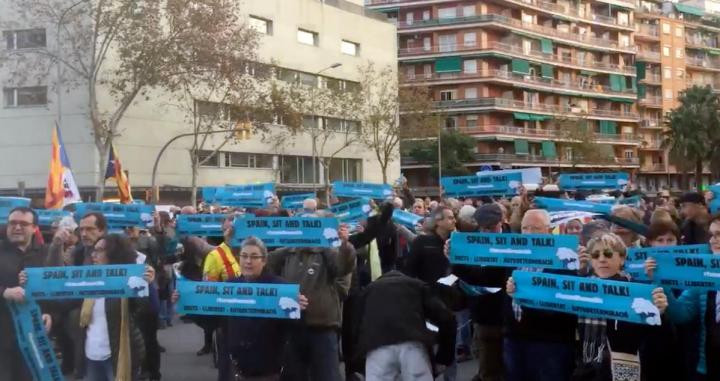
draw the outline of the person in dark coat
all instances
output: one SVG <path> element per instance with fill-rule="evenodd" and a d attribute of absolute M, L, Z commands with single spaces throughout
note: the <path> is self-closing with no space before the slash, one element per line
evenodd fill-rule
<path fill-rule="evenodd" d="M 708 243 L 709 238 L 708 231 L 710 217 L 706 207 L 704 196 L 700 193 L 696 192 L 688 192 L 682 196 L 680 200 L 681 208 L 681 215 L 685 219 L 681 227 L 682 243 L 687 245 Z"/>
<path fill-rule="evenodd" d="M 431 233 L 417 236 L 411 245 L 405 272 L 406 275 L 419 279 L 429 284 L 435 283 L 438 279 L 448 275 L 450 267 L 449 259 L 445 256 L 444 251 L 445 242 L 456 227 L 455 216 L 451 208 L 445 207 L 438 207 L 432 211 L 427 224 L 427 226 Z"/>
<path fill-rule="evenodd" d="M 456 322 L 453 314 L 434 294 L 426 284 L 396 271 L 391 271 L 381 276 L 364 290 L 358 306 L 361 318 L 356 336 L 360 355 L 366 355 L 366 380 L 389 379 L 402 375 L 402 379 L 409 379 L 411 374 L 414 379 L 432 379 L 431 356 L 430 348 L 437 343 L 438 349 L 434 359 L 436 363 L 447 366 L 453 363 L 456 331 Z M 427 329 L 426 320 L 438 327 L 437 337 Z"/>

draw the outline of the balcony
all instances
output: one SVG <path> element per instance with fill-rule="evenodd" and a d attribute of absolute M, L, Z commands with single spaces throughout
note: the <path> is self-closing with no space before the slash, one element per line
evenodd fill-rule
<path fill-rule="evenodd" d="M 400 21 L 398 27 L 399 32 L 411 32 L 421 28 L 454 25 L 481 23 L 488 23 L 497 24 L 520 30 L 525 33 L 532 32 L 557 39 L 562 39 L 584 44 L 593 49 L 610 49 L 634 52 L 634 48 L 630 46 L 620 46 L 617 41 L 590 36 L 586 34 L 582 34 L 570 32 L 566 32 L 550 27 L 530 23 L 526 23 L 520 20 L 496 14 L 484 14 L 472 16 L 442 19 L 420 20 L 409 23 Z"/>
<path fill-rule="evenodd" d="M 692 47 L 701 49 L 708 48 L 718 48 L 717 44 L 717 40 L 712 38 L 705 38 L 701 36 L 697 35 L 690 35 L 686 35 L 685 43 L 687 47 Z"/>
<path fill-rule="evenodd" d="M 639 167 L 639 158 L 620 158 L 622 157 L 609 158 L 607 161 L 594 163 L 584 162 L 580 159 L 574 161 L 568 158 L 549 158 L 539 155 L 499 154 L 475 154 L 474 159 L 475 163 L 467 163 L 464 165 L 476 165 L 480 163 L 493 163 L 491 162 L 514 164 L 527 164 L 543 166 L 562 166 L 569 167 L 573 166 L 586 167 L 615 167 L 619 166 L 626 167 Z M 411 157 L 401 157 L 401 164 L 403 168 L 410 167 L 429 166 L 434 163 L 419 161 Z"/>
<path fill-rule="evenodd" d="M 659 62 L 661 58 L 661 55 L 659 51 L 647 50 L 639 50 L 636 55 L 636 59 L 642 61 L 654 61 Z"/>
<path fill-rule="evenodd" d="M 652 163 L 650 164 L 644 165 L 640 167 L 640 171 L 643 172 L 666 172 L 668 167 L 664 164 L 660 163 Z"/>
<path fill-rule="evenodd" d="M 525 50 L 520 46 L 494 41 L 488 43 L 486 48 L 476 44 L 468 45 L 464 44 L 442 45 L 438 45 L 422 47 L 403 48 L 399 49 L 399 57 L 404 58 L 413 58 L 417 56 L 436 55 L 440 55 L 448 53 L 454 53 L 488 51 L 511 54 L 520 58 L 534 60 L 541 63 L 550 63 L 558 65 L 574 67 L 584 69 L 617 73 L 621 73 L 625 75 L 635 75 L 636 71 L 635 67 L 631 65 L 621 66 L 613 63 L 598 61 L 580 60 L 574 57 L 545 53 L 535 50 Z"/>
<path fill-rule="evenodd" d="M 657 25 L 643 24 L 639 24 L 638 31 L 637 29 L 636 36 L 649 37 L 653 39 L 658 39 L 659 37 L 659 32 L 658 27 Z"/>
<path fill-rule="evenodd" d="M 720 70 L 720 60 L 716 59 L 687 56 L 686 59 L 686 65 L 691 67 L 698 68 L 703 68 L 713 70 Z"/>
<path fill-rule="evenodd" d="M 627 23 L 620 23 L 616 18 L 592 13 L 588 15 L 585 11 L 571 5 L 565 6 L 559 4 L 541 0 L 503 0 L 505 1 L 526 7 L 532 7 L 545 12 L 559 14 L 572 17 L 583 21 L 612 26 L 627 28 L 632 28 L 633 24 Z"/>
<path fill-rule="evenodd" d="M 656 84 L 660 85 L 662 81 L 661 75 L 658 73 L 646 72 L 645 77 L 644 79 L 638 81 L 641 83 L 650 84 Z"/>
<path fill-rule="evenodd" d="M 472 108 L 505 109 L 510 111 L 527 112 L 535 112 L 543 114 L 560 115 L 571 117 L 592 117 L 604 119 L 620 119 L 635 122 L 639 117 L 638 113 L 619 110 L 595 109 L 584 111 L 579 108 L 557 105 L 551 105 L 539 103 L 528 103 L 511 99 L 501 98 L 475 98 L 471 99 L 465 99 L 443 100 L 434 102 L 435 107 L 441 109 Z"/>
<path fill-rule="evenodd" d="M 642 140 L 640 147 L 640 149 L 645 150 L 663 150 L 662 145 L 662 140 L 651 139 L 649 140 Z"/>
<path fill-rule="evenodd" d="M 640 127 L 646 129 L 663 129 L 662 124 L 660 120 L 658 119 L 643 119 L 640 124 Z"/>
<path fill-rule="evenodd" d="M 720 91 L 720 83 L 716 82 L 708 82 L 698 81 L 688 80 L 685 85 L 689 88 L 695 86 L 703 87 L 710 86 L 713 91 Z"/>
<path fill-rule="evenodd" d="M 635 98 L 635 92 L 631 89 L 627 89 L 623 91 L 612 90 L 609 86 L 599 85 L 585 85 L 578 81 L 568 82 L 548 78 L 525 75 L 503 70 L 492 69 L 471 73 L 462 72 L 422 74 L 412 77 L 404 78 L 403 83 L 426 83 L 449 82 L 473 82 L 483 80 L 492 80 L 521 83 L 525 86 L 530 87 L 548 87 L 560 90 L 574 91 L 612 96 L 627 96 L 633 99 Z"/>
<path fill-rule="evenodd" d="M 650 108 L 662 108 L 663 100 L 662 102 L 662 97 L 659 96 L 647 95 L 643 98 L 639 98 L 638 101 L 639 105 Z"/>
<path fill-rule="evenodd" d="M 457 127 L 457 131 L 469 135 L 502 135 L 551 140 L 562 140 L 569 141 L 563 132 L 553 129 L 540 129 L 528 128 L 505 125 L 484 125 L 480 126 L 465 126 Z M 615 144 L 627 144 L 631 145 L 640 144 L 641 140 L 638 136 L 631 134 L 605 134 L 595 133 L 595 140 L 599 142 Z"/>

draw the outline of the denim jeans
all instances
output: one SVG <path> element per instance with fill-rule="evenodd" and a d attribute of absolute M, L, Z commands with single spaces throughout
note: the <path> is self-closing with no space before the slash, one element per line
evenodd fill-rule
<path fill-rule="evenodd" d="M 503 355 L 505 366 L 506 381 L 569 381 L 574 367 L 573 344 L 524 340 L 505 338 Z"/>
<path fill-rule="evenodd" d="M 296 328 L 290 333 L 285 352 L 285 366 L 281 377 L 281 381 L 341 381 L 339 368 L 338 345 L 338 336 L 335 329 L 327 328 L 313 328 L 305 326 L 301 326 Z"/>
<path fill-rule="evenodd" d="M 86 370 L 85 381 L 114 381 L 114 373 L 112 365 L 112 359 L 108 358 L 107 360 L 97 361 L 86 359 Z"/>

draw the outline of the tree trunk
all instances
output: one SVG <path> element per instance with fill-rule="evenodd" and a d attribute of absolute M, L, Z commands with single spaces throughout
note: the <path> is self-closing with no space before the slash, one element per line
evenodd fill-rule
<path fill-rule="evenodd" d="M 324 171 L 323 170 L 324 186 L 325 191 L 326 207 L 329 209 L 331 205 L 331 192 L 330 190 L 331 186 L 330 179 L 329 162 L 326 162 L 326 159 L 321 159 L 320 162 L 322 163 Z"/>
<path fill-rule="evenodd" d="M 98 164 L 98 173 L 96 193 L 96 202 L 102 202 L 104 197 L 105 179 L 105 174 L 107 167 L 107 160 L 109 155 L 109 151 L 111 143 L 104 143 L 106 144 L 97 145 L 99 157 Z"/>
<path fill-rule="evenodd" d="M 700 158 L 696 161 L 695 174 L 696 188 L 698 192 L 702 192 L 703 174 L 703 162 Z"/>
<path fill-rule="evenodd" d="M 190 205 L 194 207 L 197 205 L 197 183 L 198 171 L 199 163 L 197 154 L 192 154 L 192 159 L 191 192 Z"/>

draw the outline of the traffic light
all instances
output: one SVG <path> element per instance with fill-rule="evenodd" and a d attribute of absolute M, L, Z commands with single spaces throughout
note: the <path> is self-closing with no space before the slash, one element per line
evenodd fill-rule
<path fill-rule="evenodd" d="M 236 140 L 247 140 L 251 139 L 252 135 L 252 122 L 239 120 L 235 126 L 235 136 Z"/>

